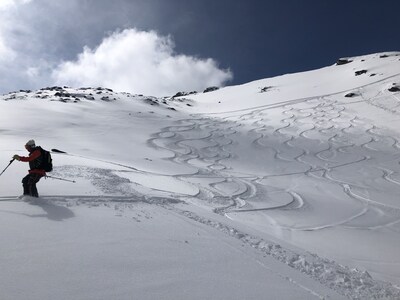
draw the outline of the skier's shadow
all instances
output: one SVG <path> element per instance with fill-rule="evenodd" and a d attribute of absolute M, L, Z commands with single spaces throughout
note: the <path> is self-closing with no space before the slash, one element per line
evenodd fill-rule
<path fill-rule="evenodd" d="M 64 206 L 57 205 L 48 201 L 46 201 L 42 199 L 36 199 L 38 200 L 33 200 L 28 202 L 29 204 L 41 207 L 44 210 L 46 214 L 29 215 L 27 216 L 34 217 L 46 217 L 50 220 L 57 221 L 62 221 L 71 218 L 75 216 L 73 212 L 73 211 Z"/>

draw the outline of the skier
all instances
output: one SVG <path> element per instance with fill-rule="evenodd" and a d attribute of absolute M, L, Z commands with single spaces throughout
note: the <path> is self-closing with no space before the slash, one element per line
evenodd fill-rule
<path fill-rule="evenodd" d="M 26 196 L 39 197 L 36 185 L 42 177 L 46 175 L 46 173 L 42 166 L 43 164 L 43 157 L 42 152 L 40 147 L 35 145 L 35 140 L 29 140 L 25 146 L 26 150 L 29 152 L 29 156 L 26 157 L 15 154 L 13 158 L 19 161 L 25 162 L 29 162 L 30 169 L 29 174 L 22 179 L 23 189 L 23 195 Z"/>

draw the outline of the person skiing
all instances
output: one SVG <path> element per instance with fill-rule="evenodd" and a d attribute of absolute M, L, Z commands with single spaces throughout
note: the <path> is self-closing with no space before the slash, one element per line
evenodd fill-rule
<path fill-rule="evenodd" d="M 43 164 L 43 157 L 42 152 L 40 147 L 35 145 L 35 140 L 29 140 L 25 146 L 26 150 L 29 152 L 29 156 L 25 157 L 26 156 L 20 156 L 16 154 L 12 157 L 16 160 L 24 162 L 29 162 L 30 169 L 29 174 L 22 179 L 23 189 L 23 195 L 26 196 L 39 197 L 38 192 L 36 185 L 42 177 L 46 175 L 46 173 L 42 166 Z"/>

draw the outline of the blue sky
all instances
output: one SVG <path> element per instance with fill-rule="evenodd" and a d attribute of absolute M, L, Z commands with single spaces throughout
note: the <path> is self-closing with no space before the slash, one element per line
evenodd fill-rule
<path fill-rule="evenodd" d="M 338 57 L 352 56 L 384 51 L 400 51 L 400 40 L 396 38 L 400 24 L 400 1 L 342 0 L 276 0 L 254 1 L 223 1 L 196 1 L 177 1 L 187 3 L 182 10 L 183 14 L 193 16 L 187 28 L 179 28 L 173 32 L 173 25 L 166 27 L 173 33 L 178 44 L 184 52 L 206 54 L 217 59 L 222 65 L 231 67 L 235 75 L 234 83 L 241 83 L 260 78 L 321 67 L 334 63 Z M 190 39 L 191 34 L 198 37 Z"/>
<path fill-rule="evenodd" d="M 400 51 L 400 42 L 397 37 L 400 26 L 400 2 L 395 0 L 372 1 L 368 0 L 263 0 L 112 0 L 0 0 L 0 93 L 21 89 L 34 89 L 54 84 L 75 86 L 102 85 L 123 91 L 160 95 L 173 93 L 182 90 L 200 90 L 211 85 L 229 85 L 245 83 L 253 80 L 323 67 L 334 63 L 337 58 L 387 51 Z"/>

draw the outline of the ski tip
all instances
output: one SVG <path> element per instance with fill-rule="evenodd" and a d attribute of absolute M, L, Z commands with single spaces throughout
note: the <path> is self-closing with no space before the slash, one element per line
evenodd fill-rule
<path fill-rule="evenodd" d="M 60 153 L 65 153 L 67 152 L 56 149 L 51 149 L 51 152 Z"/>

